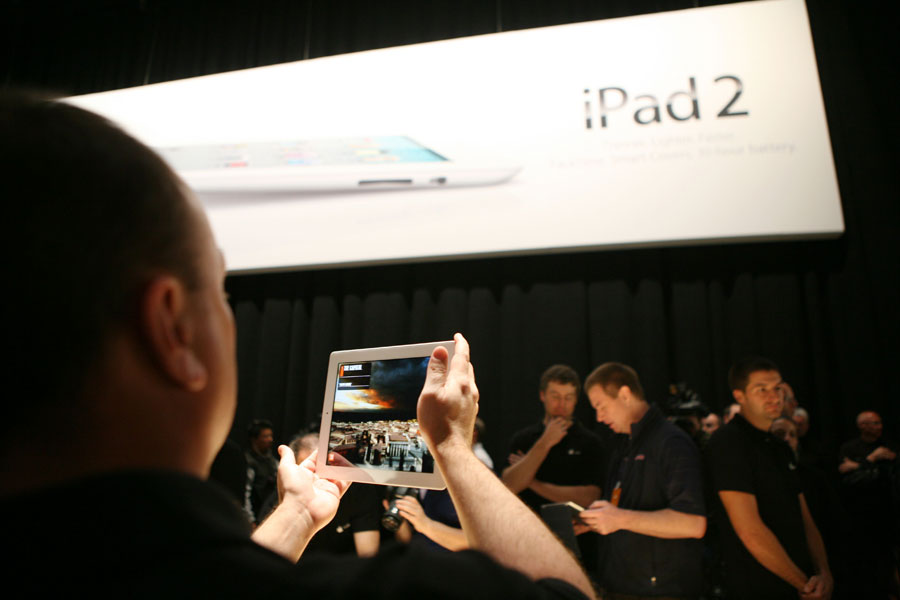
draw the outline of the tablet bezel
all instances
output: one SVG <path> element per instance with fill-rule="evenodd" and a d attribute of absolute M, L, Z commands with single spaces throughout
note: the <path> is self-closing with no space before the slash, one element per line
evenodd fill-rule
<path fill-rule="evenodd" d="M 452 359 L 455 348 L 455 341 L 445 341 L 374 348 L 348 350 L 332 352 L 329 359 L 327 380 L 323 404 L 320 428 L 316 471 L 319 476 L 331 479 L 405 487 L 412 487 L 428 489 L 444 489 L 446 485 L 436 463 L 433 474 L 354 466 L 338 466 L 326 464 L 338 372 L 338 368 L 341 363 L 425 357 L 429 357 L 437 346 L 444 346 Z"/>

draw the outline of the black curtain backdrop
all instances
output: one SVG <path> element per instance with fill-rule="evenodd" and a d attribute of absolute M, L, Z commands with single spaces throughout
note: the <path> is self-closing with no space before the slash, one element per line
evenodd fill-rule
<path fill-rule="evenodd" d="M 717 411 L 731 401 L 725 378 L 730 362 L 751 352 L 773 358 L 812 417 L 811 434 L 832 448 L 855 434 L 854 417 L 863 408 L 881 411 L 889 434 L 897 438 L 900 279 L 898 275 L 898 131 L 892 81 L 898 63 L 895 24 L 878 4 L 808 1 L 846 223 L 846 235 L 834 240 L 622 250 L 231 276 L 226 283 L 237 318 L 240 393 L 233 435 L 239 441 L 250 418 L 270 418 L 281 441 L 317 417 L 322 402 L 328 357 L 332 350 L 445 339 L 461 330 L 471 341 L 490 453 L 502 462 L 511 433 L 541 417 L 536 380 L 547 365 L 567 362 L 584 375 L 601 362 L 618 359 L 637 368 L 651 401 L 663 399 L 669 382 L 685 381 Z M 121 1 L 67 3 L 23 0 L 3 4 L 0 80 L 4 87 L 36 87 L 77 94 L 360 50 L 515 29 L 694 7 L 699 3 L 682 1 L 521 1 L 345 2 L 325 0 L 235 2 Z M 594 420 L 589 404 L 582 398 L 577 413 L 588 424 Z M 597 222 L 597 228 L 616 228 L 615 222 Z M 671 202 L 679 202 L 679 190 L 671 190 Z M 467 231 L 448 231 L 447 235 L 464 237 Z"/>

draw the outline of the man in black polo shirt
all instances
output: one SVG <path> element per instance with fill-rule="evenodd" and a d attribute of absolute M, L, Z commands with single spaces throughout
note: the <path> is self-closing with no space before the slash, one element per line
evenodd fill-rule
<path fill-rule="evenodd" d="M 535 511 L 539 511 L 541 504 L 572 501 L 582 506 L 587 506 L 600 496 L 604 459 L 603 444 L 600 438 L 575 420 L 573 416 L 580 389 L 580 380 L 573 368 L 563 365 L 553 365 L 544 371 L 540 380 L 540 399 L 546 411 L 541 422 L 517 432 L 512 439 L 509 464 L 502 473 L 502 480 L 510 490 L 519 495 L 522 500 Z"/>
<path fill-rule="evenodd" d="M 769 599 L 828 599 L 831 594 L 833 582 L 823 543 L 800 489 L 790 448 L 768 432 L 773 421 L 781 415 L 783 404 L 782 378 L 776 365 L 767 359 L 749 358 L 735 364 L 729 372 L 729 383 L 741 410 L 730 423 L 714 434 L 705 450 L 712 486 L 717 496 L 716 516 L 721 534 L 728 598 Z"/>
<path fill-rule="evenodd" d="M 658 409 L 648 404 L 637 375 L 633 369 L 620 363 L 606 363 L 594 370 L 585 381 L 586 391 L 599 420 L 619 434 L 607 478 L 603 499 L 593 503 L 580 516 L 591 529 L 605 536 L 599 563 L 600 584 L 607 591 L 603 598 L 696 598 L 702 593 L 702 538 L 706 529 L 700 454 L 692 440 L 682 429 L 667 421 Z"/>

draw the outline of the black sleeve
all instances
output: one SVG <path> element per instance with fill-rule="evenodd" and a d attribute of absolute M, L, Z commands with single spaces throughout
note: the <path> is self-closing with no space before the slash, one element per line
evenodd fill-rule
<path fill-rule="evenodd" d="M 839 449 L 838 458 L 838 464 L 842 463 L 845 458 L 849 458 L 853 461 L 851 446 L 852 448 L 852 441 L 850 442 L 846 442 L 841 445 Z"/>
<path fill-rule="evenodd" d="M 354 512 L 350 519 L 352 532 L 372 531 L 380 529 L 380 523 L 382 514 L 384 510 L 379 493 L 374 486 L 363 484 L 356 484 L 360 490 L 359 497 L 354 507 Z M 352 486 L 347 492 L 348 495 L 355 488 Z"/>
<path fill-rule="evenodd" d="M 706 515 L 703 487 L 701 459 L 695 443 L 686 436 L 676 435 L 667 439 L 663 449 L 662 458 L 662 473 L 665 478 L 663 485 L 669 508 L 679 512 L 696 515 Z"/>
<path fill-rule="evenodd" d="M 606 483 L 609 459 L 609 454 L 601 438 L 598 436 L 591 436 L 592 442 L 587 453 L 587 464 L 590 465 L 591 475 L 587 480 L 590 484 L 598 486 L 602 490 Z"/>

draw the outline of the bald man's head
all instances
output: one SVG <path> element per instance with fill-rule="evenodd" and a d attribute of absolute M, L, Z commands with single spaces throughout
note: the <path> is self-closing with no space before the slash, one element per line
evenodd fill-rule
<path fill-rule="evenodd" d="M 873 442 L 877 440 L 881 437 L 883 429 L 882 419 L 879 414 L 873 411 L 864 411 L 857 416 L 857 425 L 859 429 L 861 438 L 867 442 Z"/>

